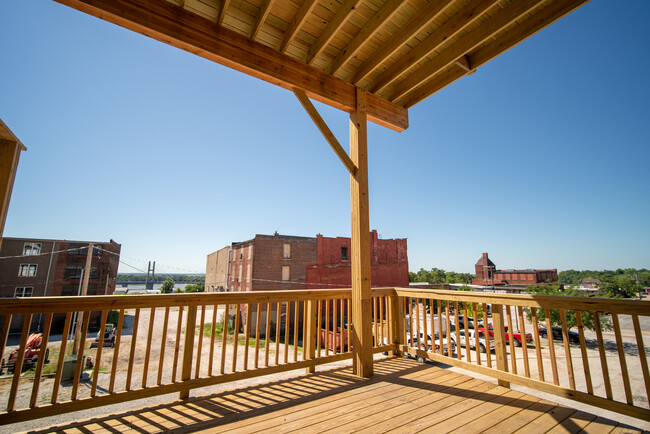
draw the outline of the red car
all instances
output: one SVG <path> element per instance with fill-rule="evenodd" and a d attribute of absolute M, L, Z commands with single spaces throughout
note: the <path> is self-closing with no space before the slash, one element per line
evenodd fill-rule
<path fill-rule="evenodd" d="M 521 333 L 517 332 L 518 333 L 513 333 L 514 343 L 513 341 L 515 347 L 522 347 L 522 337 Z M 526 343 L 530 343 L 534 340 L 531 333 L 526 333 L 525 338 Z M 506 325 L 505 330 L 505 334 L 506 344 L 509 344 L 509 337 L 508 328 Z M 488 327 L 488 332 L 491 338 L 494 338 L 494 334 L 492 326 Z M 484 328 L 479 328 L 478 331 L 485 333 Z"/>

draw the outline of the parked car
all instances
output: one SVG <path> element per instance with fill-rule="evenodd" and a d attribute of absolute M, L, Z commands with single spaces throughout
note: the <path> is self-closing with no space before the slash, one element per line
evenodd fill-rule
<path fill-rule="evenodd" d="M 420 332 L 419 342 L 420 344 L 420 349 L 427 351 L 432 351 L 432 340 L 431 335 L 427 334 L 427 338 L 425 339 L 424 333 Z M 418 342 L 417 337 L 414 333 L 413 337 L 409 334 L 407 337 L 407 345 L 411 347 L 417 347 Z"/>
<path fill-rule="evenodd" d="M 466 327 L 464 315 L 460 314 L 462 315 L 458 315 L 460 330 L 465 329 Z M 467 328 L 470 329 L 474 329 L 475 327 L 474 320 L 470 318 L 470 319 L 467 320 Z M 483 327 L 483 325 L 482 321 L 478 321 L 478 327 Z"/>
<path fill-rule="evenodd" d="M 116 327 L 112 324 L 106 324 L 104 332 L 103 343 L 103 347 L 115 347 L 116 331 Z M 97 347 L 99 345 L 100 335 L 99 332 L 93 343 L 91 343 L 91 348 Z"/>
<path fill-rule="evenodd" d="M 485 353 L 487 351 L 488 345 L 483 332 L 478 332 L 473 329 L 467 329 L 467 339 L 469 342 L 470 349 L 476 349 L 476 337 L 478 333 L 478 341 L 479 349 L 481 353 Z M 460 344 L 463 349 L 466 345 L 465 331 L 461 329 L 460 334 Z M 490 339 L 489 345 L 490 351 L 495 350 L 495 343 L 494 339 Z"/>
<path fill-rule="evenodd" d="M 437 350 L 439 350 L 441 344 L 442 346 L 444 355 L 449 355 L 454 353 L 456 346 L 455 338 L 450 333 L 450 338 L 448 343 L 447 338 L 443 338 L 441 342 L 438 332 L 434 336 L 434 342 Z"/>
<path fill-rule="evenodd" d="M 520 332 L 514 332 L 513 335 L 514 343 L 513 341 L 515 347 L 521 347 L 524 340 Z M 506 344 L 510 344 L 510 338 L 507 325 L 505 328 L 504 326 L 505 332 L 505 336 Z M 531 333 L 526 333 L 525 338 L 525 343 L 530 343 L 533 341 L 533 337 Z M 490 337 L 494 338 L 494 332 L 492 326 L 490 326 L 487 331 L 489 333 Z M 485 329 L 482 327 L 478 329 L 481 333 L 485 333 Z"/>
<path fill-rule="evenodd" d="M 580 344 L 580 340 L 579 333 L 569 330 L 568 334 L 569 343 Z M 561 327 L 552 327 L 552 331 L 553 339 L 556 340 L 563 341 L 563 335 Z M 540 337 L 547 338 L 547 328 L 540 328 L 538 329 Z"/>
<path fill-rule="evenodd" d="M 26 370 L 35 366 L 38 360 L 41 355 L 40 348 L 42 341 L 42 333 L 33 333 L 28 336 L 25 347 L 22 370 Z M 8 373 L 14 372 L 16 362 L 18 357 L 18 349 L 11 352 L 7 361 L 3 359 L 0 368 L 0 376 L 6 367 Z M 49 347 L 45 352 L 45 358 L 44 363 L 49 363 Z"/>

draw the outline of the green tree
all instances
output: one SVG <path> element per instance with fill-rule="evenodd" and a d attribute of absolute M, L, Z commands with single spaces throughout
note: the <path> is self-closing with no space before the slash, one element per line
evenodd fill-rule
<path fill-rule="evenodd" d="M 163 282 L 161 287 L 160 289 L 163 294 L 171 293 L 172 292 L 174 287 L 174 283 L 172 280 L 168 279 Z"/>
<path fill-rule="evenodd" d="M 187 285 L 184 292 L 189 293 L 199 292 L 203 292 L 205 291 L 204 282 L 198 282 L 200 283 Z"/>
<path fill-rule="evenodd" d="M 598 284 L 598 289 L 604 292 L 610 298 L 632 298 L 636 296 L 640 290 L 640 285 L 637 286 L 636 280 L 628 275 L 624 275 L 620 274 L 615 278 L 606 278 L 602 279 L 600 284 Z"/>

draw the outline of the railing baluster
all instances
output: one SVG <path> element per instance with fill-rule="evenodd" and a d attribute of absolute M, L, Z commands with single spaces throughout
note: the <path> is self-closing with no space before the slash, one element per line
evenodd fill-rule
<path fill-rule="evenodd" d="M 164 368 L 164 362 L 166 345 L 168 324 L 169 324 L 169 316 L 170 308 L 168 305 L 165 309 L 162 334 L 161 339 L 161 345 L 159 355 L 159 361 L 157 381 L 157 385 L 162 385 L 162 376 Z M 213 334 L 214 332 L 214 322 L 213 324 Z"/>
<path fill-rule="evenodd" d="M 421 333 L 420 326 L 421 328 L 420 307 L 420 298 L 415 298 L 415 307 L 414 305 L 416 312 L 416 340 L 417 346 L 415 347 L 419 350 L 421 350 L 422 349 L 421 344 L 421 339 L 420 337 Z"/>
<path fill-rule="evenodd" d="M 265 359 L 264 366 L 267 367 L 269 366 L 270 343 L 271 339 L 270 327 L 271 321 L 270 323 L 271 317 L 271 307 L 272 303 L 268 301 L 267 306 L 266 314 L 265 335 Z"/>
<path fill-rule="evenodd" d="M 41 343 L 39 350 L 39 355 L 36 369 L 33 381 L 32 395 L 30 401 L 30 408 L 35 408 L 38 396 L 39 388 L 43 366 L 46 360 L 48 343 L 53 317 L 53 313 L 49 312 L 46 316 Z"/>
<path fill-rule="evenodd" d="M 329 322 L 330 314 L 330 304 L 331 300 L 327 299 L 325 302 L 325 326 L 324 341 L 325 347 L 325 356 L 329 356 L 330 334 L 330 320 Z"/>
<path fill-rule="evenodd" d="M 78 351 L 76 363 L 75 375 L 73 381 L 71 396 L 71 400 L 73 401 L 77 399 L 78 388 L 81 375 L 83 369 L 84 359 L 83 355 L 85 351 L 85 344 L 90 317 L 92 311 L 88 311 L 83 314 L 82 328 L 80 334 Z"/>
<path fill-rule="evenodd" d="M 442 310 L 442 303 L 440 299 L 438 299 L 437 302 L 438 321 L 439 337 L 439 351 L 440 355 L 444 355 L 443 333 Z M 450 347 L 448 343 L 448 348 Z"/>
<path fill-rule="evenodd" d="M 128 366 L 126 384 L 125 390 L 131 390 L 131 383 L 133 371 L 133 367 L 135 358 L 136 347 L 136 343 L 138 331 L 138 327 L 140 312 L 140 308 L 136 308 L 132 333 L 131 340 L 131 346 Z"/>
<path fill-rule="evenodd" d="M 530 367 L 528 353 L 528 344 L 526 338 L 526 331 L 522 306 L 517 306 L 519 322 L 520 326 L 520 332 L 522 339 L 522 346 L 524 362 L 525 376 L 530 379 Z"/>
<path fill-rule="evenodd" d="M 230 306 L 229 304 L 225 304 L 224 317 L 222 329 L 222 336 L 220 365 L 220 369 L 219 373 L 223 375 L 225 371 L 225 367 L 227 347 L 228 325 L 229 310 Z"/>
<path fill-rule="evenodd" d="M 262 304 L 257 302 L 256 315 L 256 319 L 255 342 L 255 353 L 254 368 L 257 369 L 259 364 L 260 337 L 261 325 L 261 308 Z"/>
<path fill-rule="evenodd" d="M 307 360 L 307 344 L 306 346 L 307 340 L 307 315 L 312 314 L 309 312 L 308 314 L 308 305 L 312 302 L 304 301 L 302 303 L 303 310 L 303 314 L 302 319 L 303 317 L 302 332 L 302 361 Z"/>
<path fill-rule="evenodd" d="M 306 300 L 304 306 L 303 324 L 305 331 L 303 335 L 303 360 L 311 360 L 315 359 L 316 353 L 315 345 L 317 341 L 317 335 L 318 329 L 317 325 L 319 322 L 318 311 L 318 307 L 316 303 L 321 304 L 316 300 Z M 311 365 L 306 368 L 306 372 L 307 374 L 315 372 L 315 365 Z"/>
<path fill-rule="evenodd" d="M 298 362 L 298 346 L 299 316 L 299 301 L 295 301 L 294 304 L 294 323 L 293 327 L 294 335 L 294 362 Z"/>
<path fill-rule="evenodd" d="M 67 312 L 66 314 L 62 336 L 56 374 L 55 375 L 55 380 L 53 386 L 53 390 L 51 399 L 51 403 L 54 404 L 57 402 L 58 395 L 61 379 L 67 345 L 68 336 L 70 329 L 71 320 L 73 312 Z"/>
<path fill-rule="evenodd" d="M 619 357 L 619 361 L 621 368 L 621 374 L 625 391 L 626 401 L 628 404 L 633 405 L 633 398 L 630 384 L 628 371 L 627 367 L 625 351 L 624 346 L 622 339 L 619 321 L 617 313 L 611 313 L 612 318 L 616 341 Z"/>
<path fill-rule="evenodd" d="M 586 346 L 584 334 L 584 328 L 582 318 L 582 311 L 575 311 L 576 315 L 576 319 L 579 335 L 580 346 L 584 373 L 586 382 L 587 390 L 589 394 L 593 394 L 593 388 L 590 370 L 588 356 Z"/>
<path fill-rule="evenodd" d="M 506 312 L 508 331 L 508 337 L 510 352 L 510 356 L 512 373 L 517 374 L 517 362 L 516 357 L 514 332 L 512 324 L 512 311 L 511 313 L 512 306 L 506 304 Z"/>
<path fill-rule="evenodd" d="M 180 346 L 182 325 L 182 321 L 184 306 L 179 306 L 178 309 L 177 324 L 175 344 L 174 356 L 172 372 L 172 377 L 171 381 L 174 383 L 176 382 L 178 366 L 180 350 Z"/>
<path fill-rule="evenodd" d="M 246 317 L 244 331 L 245 336 L 244 341 L 244 350 L 243 369 L 244 371 L 248 370 L 249 345 L 250 339 L 250 321 L 251 303 L 247 303 L 246 308 Z"/>
<path fill-rule="evenodd" d="M 239 332 L 240 316 L 241 305 L 237 302 L 236 307 L 235 321 L 234 330 L 233 350 L 232 357 L 232 368 L 231 370 L 233 373 L 237 371 L 237 356 Z"/>
<path fill-rule="evenodd" d="M 338 306 L 338 299 L 334 298 L 336 299 L 333 299 L 333 327 L 332 325 L 333 331 L 333 342 L 332 349 L 334 354 L 338 354 L 337 353 L 338 325 L 337 320 L 338 320 L 337 316 Z"/>
<path fill-rule="evenodd" d="M 605 351 L 604 342 L 602 334 L 602 328 L 600 320 L 600 312 L 593 312 L 594 320 L 594 326 L 595 324 L 599 352 L 601 363 L 601 367 L 603 375 L 603 380 L 606 392 L 607 399 L 613 399 L 612 389 L 609 377 L 608 367 L 607 362 Z"/>
<path fill-rule="evenodd" d="M 285 364 L 289 362 L 288 358 L 289 354 L 289 338 L 290 324 L 291 302 L 287 300 L 285 310 L 285 324 L 284 347 L 284 362 Z"/>
<path fill-rule="evenodd" d="M 347 329 L 347 351 L 350 352 L 351 350 L 352 341 L 351 332 L 352 319 L 351 314 L 351 298 L 346 299 L 347 305 L 347 320 L 348 324 Z"/>
<path fill-rule="evenodd" d="M 423 324 L 423 330 L 424 350 L 428 352 L 429 351 L 428 344 L 428 335 L 429 335 L 427 327 L 427 322 L 426 299 L 423 298 L 422 301 Z"/>
<path fill-rule="evenodd" d="M 431 352 L 435 354 L 435 324 L 434 307 L 434 303 L 435 303 L 433 299 L 429 299 L 429 306 L 430 324 L 431 332 L 430 332 L 432 344 Z"/>
<path fill-rule="evenodd" d="M 0 332 L 0 359 L 4 359 L 4 353 L 10 328 L 10 325 L 12 321 L 12 314 L 5 314 L 3 317 L 3 323 L 2 328 Z"/>
<path fill-rule="evenodd" d="M 388 343 L 388 340 L 386 334 L 384 315 L 385 313 L 384 309 L 385 303 L 385 297 L 381 296 L 379 299 L 379 312 L 380 326 L 379 341 L 382 346 Z"/>
<path fill-rule="evenodd" d="M 109 394 L 112 394 L 114 392 L 114 388 L 117 370 L 117 366 L 119 357 L 119 352 L 121 340 L 123 324 L 125 310 L 123 307 L 119 312 L 115 341 L 111 371 L 110 379 L 109 384 Z"/>
<path fill-rule="evenodd" d="M 20 342 L 14 365 L 14 371 L 7 407 L 7 412 L 10 412 L 14 410 L 15 402 L 19 385 L 20 378 L 22 373 L 26 343 L 28 338 L 32 320 L 32 314 L 25 314 Z"/>
<path fill-rule="evenodd" d="M 317 357 L 321 357 L 322 335 L 322 300 L 318 300 L 317 303 L 318 303 L 317 310 L 317 338 L 316 347 L 317 347 L 316 354 Z"/>
<path fill-rule="evenodd" d="M 457 359 L 460 360 L 462 359 L 462 354 L 460 344 L 460 321 L 459 317 L 460 313 L 460 302 L 454 302 L 454 309 L 455 325 L 456 343 Z"/>
<path fill-rule="evenodd" d="M 545 324 L 547 332 L 547 337 L 549 348 L 554 385 L 559 385 L 559 380 L 558 375 L 557 364 L 554 345 L 554 340 L 552 330 L 551 312 L 550 309 L 545 309 Z"/>
<path fill-rule="evenodd" d="M 146 387 L 148 374 L 149 362 L 150 355 L 151 351 L 152 339 L 154 327 L 155 315 L 155 309 L 153 306 L 150 310 L 150 316 L 148 332 L 145 354 L 143 369 L 142 380 L 142 388 Z"/>
<path fill-rule="evenodd" d="M 487 303 L 482 303 L 483 309 L 484 336 L 486 341 L 487 347 L 486 346 L 487 366 L 492 369 L 491 349 L 491 345 L 490 336 L 488 329 L 488 312 Z"/>
<path fill-rule="evenodd" d="M 645 384 L 646 393 L 646 397 L 650 402 L 650 377 L 644 344 L 640 325 L 638 315 L 632 315 L 633 324 L 634 328 L 638 351 L 643 375 Z"/>
<path fill-rule="evenodd" d="M 531 306 L 531 311 L 533 330 L 534 335 L 536 352 L 539 381 L 545 381 L 544 370 L 541 348 L 541 341 L 539 333 L 539 329 L 537 313 L 537 308 Z"/>
<path fill-rule="evenodd" d="M 279 359 L 280 347 L 279 349 L 280 341 L 280 330 L 281 318 L 282 302 L 276 302 L 276 313 L 275 348 L 275 366 L 279 365 Z"/>
<path fill-rule="evenodd" d="M 464 336 L 465 340 L 466 354 L 467 362 L 471 364 L 471 352 L 469 338 L 468 333 L 469 325 L 469 321 L 467 308 L 467 304 L 465 301 L 463 304 L 464 326 Z M 478 342 L 475 342 L 475 346 L 478 348 L 479 347 Z"/>
<path fill-rule="evenodd" d="M 449 301 L 445 301 L 445 312 L 446 330 L 445 332 L 448 350 L 448 356 L 451 357 L 453 353 L 453 349 L 451 341 L 451 330 L 450 311 L 449 306 L 450 302 Z M 442 344 L 442 339 L 441 342 Z"/>
<path fill-rule="evenodd" d="M 571 389 L 575 390 L 575 380 L 570 348 L 569 338 L 566 317 L 566 311 L 563 309 L 559 309 L 561 321 L 566 361 L 566 362 L 569 381 L 569 385 Z"/>
<path fill-rule="evenodd" d="M 508 372 L 507 357 L 507 353 L 505 341 L 505 330 L 503 312 L 504 311 L 504 305 L 497 304 L 493 304 L 492 309 L 493 329 L 495 340 L 495 352 L 497 369 L 501 371 Z M 498 384 L 503 387 L 510 387 L 510 382 L 499 379 Z M 505 306 L 507 309 L 510 306 Z"/>
<path fill-rule="evenodd" d="M 196 361 L 194 378 L 200 378 L 200 371 L 202 355 L 203 341 L 205 321 L 205 317 L 206 305 L 202 305 L 201 310 L 200 323 L 198 333 L 198 343 L 196 357 Z"/>
<path fill-rule="evenodd" d="M 94 369 L 93 372 L 93 378 L 90 397 L 94 397 L 96 394 L 96 392 L 100 370 L 101 358 L 102 354 L 105 330 L 107 319 L 108 311 L 101 311 L 101 320 L 100 327 L 98 333 L 98 338 L 99 338 Z"/>
<path fill-rule="evenodd" d="M 478 328 L 478 323 L 479 317 L 478 312 L 477 303 L 473 302 L 472 305 L 473 315 L 472 319 L 474 326 L 475 352 L 478 365 L 482 365 L 481 361 L 480 342 Z"/>
<path fill-rule="evenodd" d="M 188 305 L 188 310 L 185 328 L 185 337 L 183 347 L 183 358 L 181 370 L 181 381 L 184 382 L 190 380 L 191 376 L 194 344 L 197 309 L 197 305 Z M 189 397 L 190 389 L 184 389 L 179 394 L 179 399 L 185 399 Z"/>

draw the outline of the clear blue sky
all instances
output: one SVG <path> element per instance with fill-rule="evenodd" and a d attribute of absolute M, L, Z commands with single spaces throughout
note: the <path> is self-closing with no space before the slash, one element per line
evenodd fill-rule
<path fill-rule="evenodd" d="M 206 255 L 226 245 L 261 234 L 350 236 L 349 178 L 292 93 L 47 0 L 0 1 L 0 116 L 29 149 L 22 154 L 4 236 L 105 240 L 112 238 L 122 244 L 122 261 L 144 269 L 146 260 L 156 260 L 159 272 L 204 271 Z M 410 129 L 400 134 L 371 124 L 369 134 L 371 224 L 384 238 L 407 237 L 410 270 L 435 267 L 469 273 L 482 252 L 488 252 L 499 268 L 611 269 L 621 267 L 650 268 L 650 25 L 650 1 L 593 1 L 410 110 Z M 341 142 L 347 143 L 347 114 L 317 105 Z M 120 272 L 135 271 L 122 264 Z"/>

